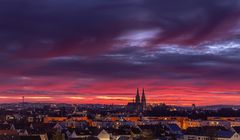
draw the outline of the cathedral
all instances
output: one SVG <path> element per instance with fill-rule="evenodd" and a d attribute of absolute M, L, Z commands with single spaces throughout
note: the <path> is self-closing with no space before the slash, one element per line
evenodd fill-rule
<path fill-rule="evenodd" d="M 127 105 L 127 109 L 130 111 L 134 111 L 141 112 L 145 110 L 146 110 L 147 105 L 146 100 L 145 92 L 143 88 L 142 93 L 142 97 L 140 97 L 139 89 L 137 89 L 137 94 L 136 92 L 135 100 L 132 101 L 134 102 L 129 102 Z"/>

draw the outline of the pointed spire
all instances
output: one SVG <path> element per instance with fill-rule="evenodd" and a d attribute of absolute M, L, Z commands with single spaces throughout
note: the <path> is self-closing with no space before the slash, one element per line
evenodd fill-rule
<path fill-rule="evenodd" d="M 137 87 L 137 93 L 135 98 L 135 102 L 138 103 L 140 103 L 140 99 L 139 90 Z"/>
<path fill-rule="evenodd" d="M 142 101 L 141 99 L 142 103 L 146 101 L 145 95 L 145 91 L 143 87 L 142 94 Z"/>
<path fill-rule="evenodd" d="M 142 96 L 141 103 L 143 106 L 144 109 L 146 106 L 146 100 L 144 87 L 142 91 Z"/>
<path fill-rule="evenodd" d="M 142 94 L 142 98 L 145 98 L 145 91 L 143 87 Z"/>

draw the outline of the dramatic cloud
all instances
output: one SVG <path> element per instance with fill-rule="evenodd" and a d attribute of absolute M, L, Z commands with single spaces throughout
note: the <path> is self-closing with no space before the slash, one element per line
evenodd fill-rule
<path fill-rule="evenodd" d="M 85 1 L 73 0 L 45 0 L 40 1 L 22 0 L 0 0 L 0 89 L 2 102 L 19 101 L 23 95 L 30 101 L 89 103 L 97 100 L 101 103 L 125 103 L 132 99 L 136 87 L 145 87 L 149 102 L 164 102 L 172 104 L 187 105 L 194 103 L 202 105 L 209 104 L 216 104 L 220 102 L 224 104 L 238 104 L 239 99 L 240 69 L 240 38 L 240 0 L 185 0 L 181 1 L 177 0 L 123 0 L 119 1 L 109 0 L 89 0 Z M 212 100 L 206 100 L 210 95 Z"/>

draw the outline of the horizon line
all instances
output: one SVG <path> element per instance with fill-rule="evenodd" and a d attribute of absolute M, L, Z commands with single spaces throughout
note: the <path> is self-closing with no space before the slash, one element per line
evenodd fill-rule
<path fill-rule="evenodd" d="M 118 104 L 110 103 L 106 104 L 102 103 L 104 104 L 98 103 L 67 103 L 61 102 L 57 103 L 51 102 L 24 102 L 25 103 L 34 104 L 60 104 L 75 105 L 110 105 L 121 106 L 125 106 L 128 104 Z M 201 105 L 196 105 L 195 103 L 196 107 L 204 107 L 219 106 L 239 106 L 240 108 L 240 104 L 236 105 L 232 104 L 217 104 Z M 185 107 L 192 107 L 192 105 L 187 106 L 183 105 L 181 105 L 167 104 L 165 103 L 148 103 L 148 105 L 152 105 L 156 104 L 161 105 L 159 104 L 164 104 L 167 106 Z M 0 105 L 7 104 L 22 104 L 24 103 L 23 102 L 3 102 L 5 103 L 0 103 Z"/>

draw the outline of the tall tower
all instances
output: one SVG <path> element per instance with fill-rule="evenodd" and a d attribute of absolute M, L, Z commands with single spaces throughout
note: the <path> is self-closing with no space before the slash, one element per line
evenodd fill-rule
<path fill-rule="evenodd" d="M 144 88 L 143 88 L 142 92 L 142 96 L 141 103 L 144 110 L 146 107 L 146 100 Z"/>
<path fill-rule="evenodd" d="M 135 103 L 140 104 L 140 100 L 139 89 L 137 89 L 137 93 L 135 99 Z"/>

